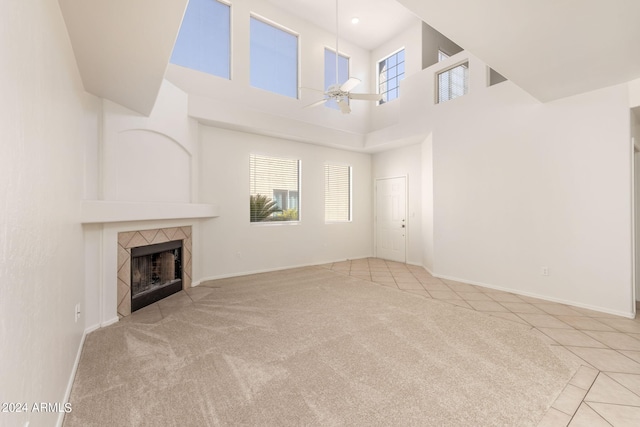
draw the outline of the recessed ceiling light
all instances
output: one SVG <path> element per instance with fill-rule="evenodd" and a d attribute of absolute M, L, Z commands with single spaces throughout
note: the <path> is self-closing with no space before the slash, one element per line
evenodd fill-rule
<path fill-rule="evenodd" d="M 358 24 L 360 20 L 359 19 L 358 17 L 353 17 L 351 21 L 353 25 L 354 24 Z"/>

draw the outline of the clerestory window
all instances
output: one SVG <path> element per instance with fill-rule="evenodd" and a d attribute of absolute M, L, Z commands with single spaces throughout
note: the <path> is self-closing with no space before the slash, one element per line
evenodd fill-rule
<path fill-rule="evenodd" d="M 172 54 L 170 62 L 182 66 L 228 79 L 230 78 L 230 6 L 215 0 L 190 0 L 188 4 Z"/>
<path fill-rule="evenodd" d="M 437 74 L 437 103 L 441 103 L 458 97 L 468 93 L 469 67 L 468 61 L 464 63 L 444 71 Z"/>
<path fill-rule="evenodd" d="M 252 16 L 250 20 L 250 82 L 251 86 L 294 98 L 298 98 L 298 36 L 290 32 Z"/>
<path fill-rule="evenodd" d="M 400 81 L 404 79 L 405 75 L 405 52 L 403 48 L 401 50 L 378 62 L 377 72 L 378 76 L 378 93 L 382 95 L 382 99 L 378 104 L 382 104 L 398 98 Z"/>

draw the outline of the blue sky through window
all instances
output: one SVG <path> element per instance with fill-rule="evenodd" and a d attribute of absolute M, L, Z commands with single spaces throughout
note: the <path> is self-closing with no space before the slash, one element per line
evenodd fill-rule
<path fill-rule="evenodd" d="M 229 79 L 230 75 L 230 7 L 215 0 L 190 0 L 172 53 L 171 62 L 175 64 Z"/>
<path fill-rule="evenodd" d="M 347 81 L 349 77 L 349 58 L 342 55 L 338 55 L 338 78 L 336 81 L 336 53 L 329 49 L 325 48 L 324 67 L 325 90 L 331 85 L 338 83 L 341 84 Z M 325 106 L 338 110 L 340 110 L 335 100 L 328 100 L 325 104 Z"/>
<path fill-rule="evenodd" d="M 251 86 L 295 98 L 298 94 L 298 53 L 297 36 L 252 17 L 250 27 L 250 78 Z"/>
<path fill-rule="evenodd" d="M 396 99 L 399 95 L 399 85 L 401 80 L 404 79 L 405 73 L 405 55 L 404 48 L 396 53 L 391 55 L 378 63 L 378 93 L 382 94 L 383 98 L 380 102 L 380 104 Z"/>

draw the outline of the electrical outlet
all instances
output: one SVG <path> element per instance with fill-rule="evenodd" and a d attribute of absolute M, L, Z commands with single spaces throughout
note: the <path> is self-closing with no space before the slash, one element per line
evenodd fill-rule
<path fill-rule="evenodd" d="M 75 306 L 75 322 L 78 322 L 79 319 L 81 314 L 81 310 L 80 303 L 77 303 Z"/>
<path fill-rule="evenodd" d="M 545 276 L 549 276 L 549 271 L 548 267 L 544 266 L 542 267 L 541 268 L 541 275 Z"/>

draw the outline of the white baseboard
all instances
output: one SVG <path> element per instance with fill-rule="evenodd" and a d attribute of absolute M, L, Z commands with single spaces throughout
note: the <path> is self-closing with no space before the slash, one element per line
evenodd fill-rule
<path fill-rule="evenodd" d="M 119 317 L 117 316 L 116 316 L 113 318 L 108 320 L 101 323 L 99 327 L 99 328 L 108 326 L 112 324 L 116 323 L 119 321 Z M 96 329 L 98 329 L 97 327 Z"/>
<path fill-rule="evenodd" d="M 564 304 L 599 312 L 615 315 L 632 319 L 636 317 L 633 312 L 625 312 L 581 303 L 574 301 L 551 297 L 534 293 L 516 290 L 499 286 L 489 284 L 455 277 L 430 273 L 435 277 L 483 287 L 502 291 L 524 296 L 535 298 L 546 301 Z"/>
<path fill-rule="evenodd" d="M 85 330 L 85 335 L 87 335 L 92 332 L 101 328 L 103 326 L 98 324 L 90 327 Z"/>
<path fill-rule="evenodd" d="M 422 264 L 420 263 L 406 262 L 406 264 L 420 267 L 424 269 L 430 274 L 435 277 L 434 273 L 428 268 Z"/>
<path fill-rule="evenodd" d="M 371 258 L 373 256 L 362 256 L 362 257 L 343 259 L 315 262 L 313 263 L 285 266 L 267 269 L 256 270 L 250 271 L 225 274 L 221 275 L 204 277 L 197 281 L 192 281 L 192 287 L 195 287 L 206 281 L 237 277 L 245 276 L 255 274 L 265 273 L 290 269 L 316 266 L 352 260 Z"/>
<path fill-rule="evenodd" d="M 70 396 L 75 378 L 79 364 L 87 332 L 88 331 L 84 331 L 79 345 L 74 363 L 72 369 L 65 393 L 63 403 L 69 403 Z M 64 420 L 65 412 L 60 412 L 56 424 L 57 427 L 62 427 L 63 422 Z"/>

